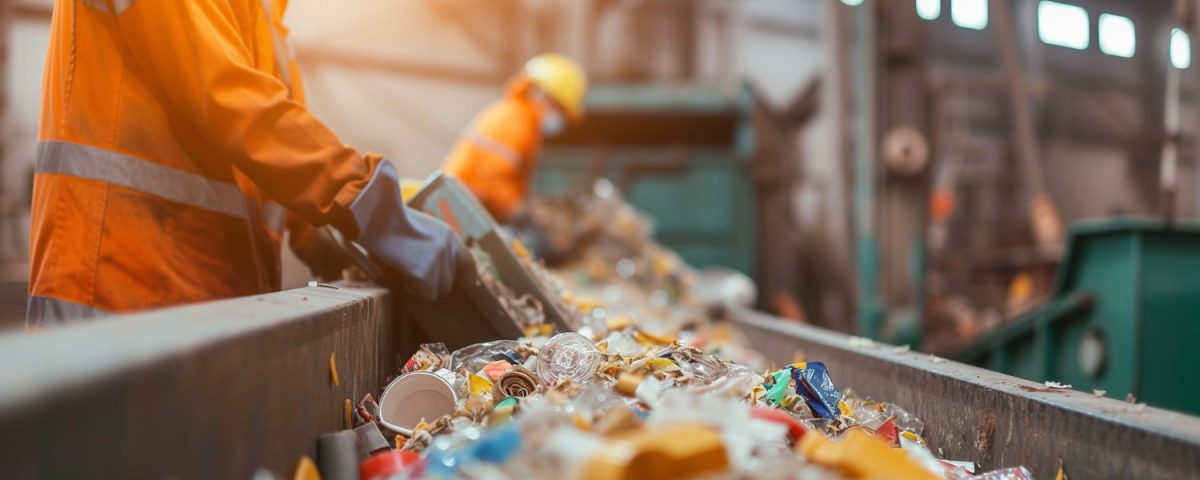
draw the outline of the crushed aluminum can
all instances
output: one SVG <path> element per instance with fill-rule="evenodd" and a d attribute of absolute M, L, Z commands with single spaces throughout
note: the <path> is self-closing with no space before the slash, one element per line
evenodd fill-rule
<path fill-rule="evenodd" d="M 449 355 L 449 351 L 444 343 L 429 343 L 420 345 L 418 351 L 412 355 L 402 368 L 402 374 L 407 374 L 418 370 L 425 371 L 431 371 L 436 370 L 445 366 L 445 360 Z"/>
<path fill-rule="evenodd" d="M 537 389 L 537 378 L 534 373 L 521 366 L 514 366 L 513 368 L 501 375 L 495 387 L 502 393 L 504 397 L 525 397 L 535 393 Z"/>

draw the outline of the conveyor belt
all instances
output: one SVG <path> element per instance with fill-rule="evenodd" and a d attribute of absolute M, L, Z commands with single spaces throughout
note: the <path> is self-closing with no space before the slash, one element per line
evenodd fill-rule
<path fill-rule="evenodd" d="M 289 477 L 301 454 L 315 458 L 316 438 L 321 433 L 342 428 L 345 399 L 376 391 L 397 367 L 395 329 L 387 293 L 380 289 L 313 287 L 271 294 L 202 304 L 90 323 L 31 335 L 0 335 L 0 478 L 145 478 L 248 479 L 259 466 Z M 329 357 L 335 355 L 340 385 L 331 385 Z"/>
<path fill-rule="evenodd" d="M 317 434 L 341 428 L 344 400 L 376 391 L 398 366 L 400 343 L 413 340 L 393 318 L 393 306 L 385 290 L 316 287 L 185 307 L 120 318 L 31 335 L 0 335 L 0 471 L 8 478 L 248 478 L 258 466 L 289 475 L 300 455 L 314 456 Z M 784 322 L 761 314 L 734 309 L 738 324 L 758 349 L 779 363 L 789 362 L 796 350 L 827 363 L 838 386 L 903 406 L 926 422 L 926 439 L 948 458 L 979 461 L 985 468 L 1026 464 L 1041 478 L 1052 478 L 1061 458 L 1075 478 L 1196 478 L 1200 469 L 1200 419 L 1153 408 L 1140 407 L 1079 392 L 1042 392 L 1042 385 L 913 352 L 895 352 L 889 347 L 852 347 L 847 336 Z M 336 355 L 340 385 L 330 385 L 329 354 Z M 1195 375 L 1180 372 L 1180 382 Z"/>
<path fill-rule="evenodd" d="M 863 346 L 846 335 L 791 322 L 752 311 L 731 308 L 736 322 L 757 350 L 779 364 L 789 363 L 798 350 L 809 360 L 824 360 L 838 386 L 867 396 L 897 404 L 924 421 L 926 438 L 934 452 L 942 452 L 946 458 L 977 461 L 986 469 L 1026 465 L 1039 478 L 1053 479 L 1061 459 L 1072 478 L 1179 479 L 1200 477 L 1200 418 L 1150 407 L 1140 406 L 1076 391 L 1054 391 L 1038 383 L 885 345 Z M 1178 381 L 1195 381 L 1195 372 L 1179 372 Z"/>

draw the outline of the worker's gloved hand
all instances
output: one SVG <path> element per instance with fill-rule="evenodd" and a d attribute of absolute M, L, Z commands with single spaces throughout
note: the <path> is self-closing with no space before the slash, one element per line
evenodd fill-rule
<path fill-rule="evenodd" d="M 448 294 L 454 284 L 461 257 L 469 254 L 447 225 L 431 216 L 407 207 L 402 198 L 397 174 L 390 162 L 385 160 L 380 164 L 368 185 L 349 208 L 359 228 L 359 235 L 356 241 L 376 259 L 400 273 L 408 289 L 428 300 L 435 300 Z"/>
<path fill-rule="evenodd" d="M 313 276 L 324 283 L 343 279 L 343 272 L 353 264 L 341 250 L 338 245 L 338 240 L 332 237 L 329 230 L 322 228 L 314 228 L 303 221 L 290 216 L 288 222 L 289 244 L 299 259 L 308 266 Z"/>

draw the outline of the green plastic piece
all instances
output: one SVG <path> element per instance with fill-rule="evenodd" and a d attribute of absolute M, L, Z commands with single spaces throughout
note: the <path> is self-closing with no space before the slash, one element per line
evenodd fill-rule
<path fill-rule="evenodd" d="M 791 376 L 791 368 L 786 368 L 770 374 L 774 383 L 768 390 L 766 394 L 766 398 L 770 404 L 777 405 L 781 403 L 783 398 L 788 391 L 788 387 Z"/>

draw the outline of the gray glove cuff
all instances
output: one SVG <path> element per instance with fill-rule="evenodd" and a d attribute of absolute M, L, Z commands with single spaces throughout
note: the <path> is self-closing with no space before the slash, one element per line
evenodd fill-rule
<path fill-rule="evenodd" d="M 412 281 L 417 293 L 428 299 L 434 299 L 447 294 L 454 281 L 457 243 L 449 227 L 435 218 L 406 207 L 400 190 L 398 176 L 393 165 L 385 159 L 377 168 L 371 180 L 349 208 L 358 226 L 360 235 L 357 242 L 379 261 L 401 272 Z"/>

